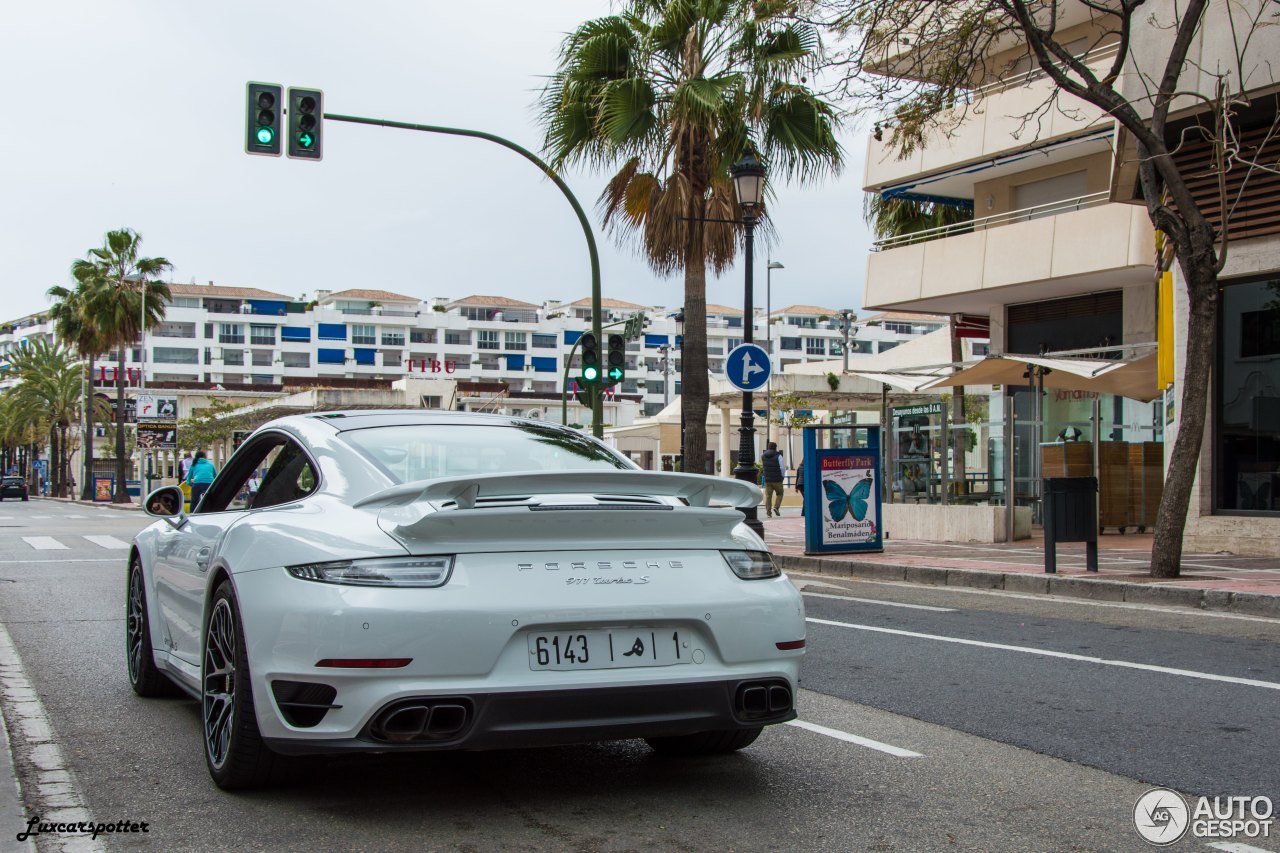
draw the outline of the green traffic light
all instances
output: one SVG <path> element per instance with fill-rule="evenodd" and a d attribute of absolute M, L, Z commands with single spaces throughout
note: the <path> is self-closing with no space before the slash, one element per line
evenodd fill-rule
<path fill-rule="evenodd" d="M 623 377 L 623 372 L 621 368 L 615 367 L 610 369 L 609 374 L 610 378 L 614 380 L 619 380 Z"/>
<path fill-rule="evenodd" d="M 583 378 L 588 381 L 595 381 L 599 376 L 599 372 L 597 368 L 593 366 L 588 366 L 583 369 L 582 374 Z"/>
<path fill-rule="evenodd" d="M 313 147 L 315 139 L 311 133 L 305 132 L 298 136 L 298 143 L 302 148 L 309 149 Z"/>
<path fill-rule="evenodd" d="M 257 141 L 263 145 L 270 145 L 274 139 L 275 134 L 274 130 L 270 127 L 263 126 L 258 128 L 256 134 Z"/>

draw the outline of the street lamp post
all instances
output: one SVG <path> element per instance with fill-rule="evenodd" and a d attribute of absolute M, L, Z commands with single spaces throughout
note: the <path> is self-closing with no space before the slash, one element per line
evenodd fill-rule
<path fill-rule="evenodd" d="M 772 359 L 771 330 L 772 325 L 771 318 L 771 274 L 774 269 L 785 269 L 784 265 L 780 262 L 771 259 L 767 261 L 766 282 L 766 350 L 768 354 L 770 366 L 770 381 L 766 388 L 766 440 L 772 439 L 772 417 L 771 400 L 772 370 L 773 366 Z"/>
<path fill-rule="evenodd" d="M 762 203 L 766 171 L 749 149 L 731 169 L 745 230 L 744 331 L 744 343 L 753 343 L 753 265 L 754 231 L 758 211 Z M 733 474 L 736 478 L 746 482 L 755 483 L 757 479 L 754 448 L 755 434 L 751 391 L 744 391 L 742 397 L 739 458 L 739 463 Z M 758 517 L 757 507 L 753 506 L 745 510 L 747 526 L 763 537 L 763 526 Z"/>
<path fill-rule="evenodd" d="M 856 315 L 856 311 L 846 308 L 840 310 L 840 315 L 842 319 L 843 333 L 843 372 L 847 374 L 849 367 L 849 347 L 850 343 L 852 320 Z"/>

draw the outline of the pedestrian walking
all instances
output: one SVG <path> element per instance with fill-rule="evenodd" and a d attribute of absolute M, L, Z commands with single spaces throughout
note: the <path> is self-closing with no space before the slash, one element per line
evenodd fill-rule
<path fill-rule="evenodd" d="M 195 453 L 194 459 L 187 473 L 186 482 L 191 486 L 191 494 L 190 503 L 193 511 L 197 508 L 204 494 L 216 476 L 217 472 L 215 466 L 207 459 L 204 451 L 200 450 Z"/>
<path fill-rule="evenodd" d="M 192 451 L 187 451 L 183 458 L 178 462 L 178 477 L 179 483 L 185 482 L 193 462 Z"/>
<path fill-rule="evenodd" d="M 802 457 L 799 464 L 796 469 L 796 474 L 794 483 L 794 487 L 801 497 L 801 515 L 804 516 L 804 462 Z"/>
<path fill-rule="evenodd" d="M 782 454 L 778 451 L 776 442 L 770 441 L 761 456 L 764 487 L 764 498 L 767 516 L 780 516 L 780 510 L 783 492 L 786 466 Z"/>

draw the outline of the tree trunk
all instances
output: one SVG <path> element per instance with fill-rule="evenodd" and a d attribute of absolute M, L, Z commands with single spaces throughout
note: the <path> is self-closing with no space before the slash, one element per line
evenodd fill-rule
<path fill-rule="evenodd" d="M 1208 251 L 1198 252 L 1185 262 L 1183 253 L 1177 253 L 1186 282 L 1190 303 L 1177 435 L 1169 457 L 1169 464 L 1154 531 L 1151 568 L 1153 577 L 1178 577 L 1189 502 L 1199 465 L 1207 414 L 1210 381 L 1217 330 L 1217 282 L 1211 242 Z"/>
<path fill-rule="evenodd" d="M 95 357 L 91 353 L 88 357 L 88 380 L 86 386 L 86 396 L 84 401 L 85 411 L 84 415 L 85 431 L 82 440 L 84 459 L 80 498 L 87 501 L 93 499 L 93 484 L 94 420 L 94 403 L 96 399 L 94 380 Z"/>
<path fill-rule="evenodd" d="M 60 479 L 61 484 L 58 496 L 66 498 L 74 496 L 70 483 L 70 461 L 68 443 L 69 423 L 60 421 L 59 426 L 61 453 L 59 461 Z"/>
<path fill-rule="evenodd" d="M 116 480 L 111 503 L 123 504 L 131 502 L 127 489 L 127 474 L 128 460 L 126 456 L 126 428 L 125 387 L 126 377 L 125 368 L 127 349 L 123 343 L 119 347 L 117 374 L 116 415 Z"/>
<path fill-rule="evenodd" d="M 46 467 L 49 484 L 49 496 L 58 496 L 60 486 L 58 461 L 59 455 L 58 427 L 56 421 L 51 421 L 50 425 L 49 446 L 49 451 L 46 461 Z"/>
<path fill-rule="evenodd" d="M 699 220 L 705 216 L 705 204 L 699 199 L 694 201 L 688 238 L 684 282 L 684 328 L 683 333 L 681 413 L 684 436 L 683 471 L 687 473 L 718 473 L 706 471 L 707 418 L 709 403 L 706 309 L 706 264 L 703 258 L 703 225 Z M 722 467 L 727 460 L 719 460 Z"/>

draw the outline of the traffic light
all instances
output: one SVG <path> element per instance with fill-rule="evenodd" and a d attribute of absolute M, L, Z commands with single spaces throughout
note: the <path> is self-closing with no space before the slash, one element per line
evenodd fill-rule
<path fill-rule="evenodd" d="M 247 88 L 246 133 L 245 149 L 247 153 L 274 156 L 281 155 L 281 97 L 282 89 L 280 85 L 249 82 Z"/>
<path fill-rule="evenodd" d="M 594 385 L 601 382 L 602 375 L 599 342 L 594 334 L 586 331 L 579 340 L 579 346 L 581 353 L 581 369 L 580 374 L 583 385 Z"/>
<path fill-rule="evenodd" d="M 608 339 L 608 349 L 605 380 L 604 384 L 611 386 L 619 383 L 625 378 L 625 337 L 620 334 L 609 334 Z"/>
<path fill-rule="evenodd" d="M 320 160 L 322 156 L 323 95 L 320 90 L 292 88 L 288 92 L 288 144 L 287 153 L 289 157 Z"/>
<path fill-rule="evenodd" d="M 592 396 L 595 390 L 590 386 L 585 386 L 579 385 L 576 381 L 573 384 L 574 395 L 579 404 L 588 409 L 592 409 L 593 405 Z"/>

